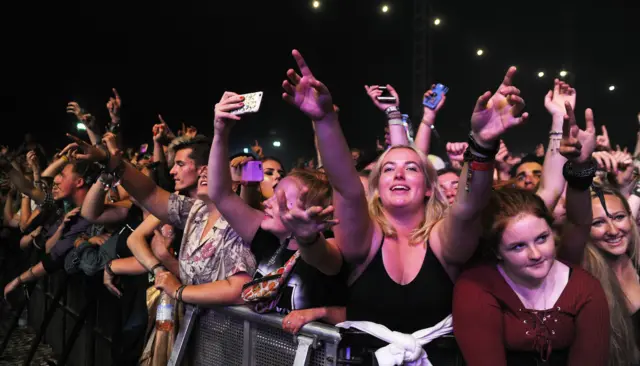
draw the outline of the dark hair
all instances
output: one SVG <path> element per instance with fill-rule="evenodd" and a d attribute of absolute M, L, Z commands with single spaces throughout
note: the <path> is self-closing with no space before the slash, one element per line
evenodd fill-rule
<path fill-rule="evenodd" d="M 72 171 L 84 179 L 84 186 L 89 186 L 96 182 L 102 170 L 100 166 L 96 163 L 84 160 L 77 160 L 68 164 L 72 166 Z"/>
<path fill-rule="evenodd" d="M 250 157 L 256 159 L 255 155 L 248 153 L 241 152 L 239 153 L 234 154 L 229 157 L 229 162 L 230 162 L 234 159 L 238 157 Z"/>
<path fill-rule="evenodd" d="M 441 169 L 440 168 L 437 172 L 437 175 L 440 176 L 448 173 L 452 173 L 459 177 L 460 175 L 460 171 L 451 167 L 446 167 Z"/>
<path fill-rule="evenodd" d="M 356 170 L 359 172 L 365 169 L 369 165 L 377 161 L 384 151 L 371 153 L 372 152 L 362 151 L 357 163 L 356 164 Z"/>
<path fill-rule="evenodd" d="M 209 153 L 211 144 L 211 140 L 205 136 L 201 135 L 197 135 L 197 136 L 177 142 L 173 147 L 174 152 L 176 153 L 180 150 L 189 148 L 192 150 L 188 156 L 190 159 L 194 160 L 196 167 L 208 165 Z"/>
<path fill-rule="evenodd" d="M 492 191 L 490 198 L 489 203 L 482 213 L 482 241 L 483 251 L 485 255 L 494 254 L 498 252 L 498 247 L 505 229 L 510 220 L 522 214 L 529 214 L 545 220 L 550 227 L 553 222 L 553 217 L 547 208 L 544 202 L 538 195 L 533 192 L 517 188 L 506 187 L 499 190 Z"/>
<path fill-rule="evenodd" d="M 523 157 L 519 163 L 512 167 L 510 174 L 513 177 L 515 177 L 517 171 L 522 164 L 529 163 L 537 163 L 543 167 L 544 159 L 543 157 L 538 157 L 534 154 L 528 154 Z"/>
<path fill-rule="evenodd" d="M 281 165 L 282 169 L 286 171 L 285 166 L 282 162 L 282 161 L 277 158 L 273 156 L 266 156 L 259 160 L 263 162 L 268 161 L 274 161 Z"/>

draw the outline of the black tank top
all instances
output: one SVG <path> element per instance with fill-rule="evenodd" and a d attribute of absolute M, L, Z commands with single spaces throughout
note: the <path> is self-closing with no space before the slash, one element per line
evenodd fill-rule
<path fill-rule="evenodd" d="M 390 278 L 384 266 L 382 254 L 384 239 L 372 261 L 356 281 L 350 286 L 347 308 L 347 319 L 369 321 L 384 325 L 394 331 L 410 334 L 418 330 L 430 327 L 438 323 L 452 312 L 453 283 L 439 261 L 435 256 L 427 241 L 427 249 L 421 269 L 413 281 L 405 285 L 400 285 Z"/>

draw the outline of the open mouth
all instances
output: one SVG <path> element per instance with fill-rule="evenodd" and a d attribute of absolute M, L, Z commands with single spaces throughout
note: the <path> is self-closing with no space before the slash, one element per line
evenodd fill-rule
<path fill-rule="evenodd" d="M 390 190 L 393 192 L 407 192 L 411 189 L 409 187 L 405 185 L 398 184 L 396 185 L 391 186 Z"/>
<path fill-rule="evenodd" d="M 617 237 L 605 238 L 604 240 L 608 245 L 612 246 L 616 246 L 621 244 L 624 237 L 625 236 L 615 236 Z"/>

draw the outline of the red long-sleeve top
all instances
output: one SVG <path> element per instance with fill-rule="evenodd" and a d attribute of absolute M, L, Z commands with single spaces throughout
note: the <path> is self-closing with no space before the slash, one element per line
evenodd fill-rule
<path fill-rule="evenodd" d="M 609 348 L 609 309 L 603 289 L 598 281 L 581 268 L 572 266 L 568 283 L 554 306 L 546 312 L 526 309 L 517 295 L 506 282 L 495 265 L 483 265 L 464 272 L 458 279 L 454 289 L 453 310 L 454 334 L 468 366 L 544 365 L 595 366 L 607 365 Z"/>

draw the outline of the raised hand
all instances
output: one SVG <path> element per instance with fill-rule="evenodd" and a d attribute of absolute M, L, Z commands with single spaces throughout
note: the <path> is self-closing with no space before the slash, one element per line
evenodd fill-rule
<path fill-rule="evenodd" d="M 528 113 L 524 113 L 519 118 L 518 116 L 525 106 L 524 100 L 520 96 L 520 90 L 512 85 L 512 78 L 516 71 L 516 67 L 511 67 L 507 72 L 502 83 L 493 95 L 488 91 L 479 97 L 471 117 L 471 125 L 472 133 L 476 142 L 485 147 L 492 146 L 498 138 L 510 128 L 522 124 L 528 117 Z"/>
<path fill-rule="evenodd" d="M 234 125 L 234 121 L 238 121 L 242 118 L 229 112 L 240 108 L 245 105 L 243 104 L 244 97 L 236 93 L 227 91 L 223 95 L 219 103 L 216 104 L 214 108 L 214 129 L 216 133 L 221 133 L 225 131 L 225 129 L 230 128 Z"/>
<path fill-rule="evenodd" d="M 110 97 L 106 105 L 110 115 L 112 123 L 118 123 L 120 120 L 120 111 L 122 103 L 121 98 L 119 94 L 115 88 L 112 88 L 112 91 L 115 97 Z"/>
<path fill-rule="evenodd" d="M 607 172 L 615 174 L 618 170 L 618 163 L 613 155 L 606 151 L 597 151 L 592 154 L 592 156 L 596 161 L 599 168 Z"/>
<path fill-rule="evenodd" d="M 338 219 L 330 219 L 334 209 L 331 205 L 326 208 L 318 206 L 313 206 L 305 209 L 304 204 L 308 195 L 308 190 L 305 186 L 300 193 L 296 201 L 289 209 L 286 197 L 283 190 L 277 192 L 277 199 L 279 207 L 279 212 L 283 225 L 292 233 L 295 238 L 306 242 L 316 237 L 317 234 L 327 230 L 339 223 Z"/>
<path fill-rule="evenodd" d="M 422 122 L 430 126 L 434 124 L 436 116 L 439 110 L 444 106 L 446 99 L 446 95 L 443 95 L 440 101 L 434 110 L 431 109 L 425 106 L 423 108 L 423 115 Z M 431 89 L 426 92 L 423 96 L 423 100 L 428 97 L 430 97 L 434 93 L 432 89 L 436 86 L 432 85 Z"/>
<path fill-rule="evenodd" d="M 32 150 L 27 153 L 26 159 L 28 164 L 32 171 L 40 170 L 39 169 L 39 167 L 38 158 L 35 152 L 35 151 Z"/>
<path fill-rule="evenodd" d="M 77 137 L 67 133 L 66 135 L 75 142 L 76 146 L 76 150 L 73 154 L 73 157 L 78 160 L 87 160 L 95 162 L 106 160 L 108 157 L 107 153 L 103 150 L 88 143 L 81 139 Z M 82 154 L 78 153 L 77 148 L 83 152 Z"/>
<path fill-rule="evenodd" d="M 565 107 L 565 103 L 569 103 L 573 109 L 575 109 L 576 101 L 576 91 L 569 84 L 559 80 L 560 79 L 554 79 L 554 89 L 549 91 L 545 97 L 544 102 L 545 107 L 550 114 L 564 116 L 567 112 Z"/>
<path fill-rule="evenodd" d="M 398 93 L 396 91 L 391 85 L 387 84 L 386 87 L 390 94 L 396 99 L 394 103 L 386 102 L 380 102 L 377 98 L 383 94 L 383 92 L 378 85 L 373 85 L 369 86 L 365 85 L 364 87 L 368 95 L 374 104 L 377 108 L 384 112 L 388 107 L 393 106 L 399 107 L 400 102 Z"/>
<path fill-rule="evenodd" d="M 233 182 L 242 182 L 242 167 L 248 162 L 254 160 L 253 157 L 247 156 L 238 156 L 231 160 L 230 165 L 231 174 Z"/>
<path fill-rule="evenodd" d="M 108 132 L 103 135 L 102 141 L 107 148 L 111 155 L 117 155 L 120 151 L 118 147 L 117 142 L 116 135 L 111 132 Z"/>
<path fill-rule="evenodd" d="M 457 142 L 453 143 L 446 143 L 446 150 L 448 157 L 451 162 L 463 162 L 463 155 L 465 151 L 468 147 L 468 143 L 464 142 Z"/>
<path fill-rule="evenodd" d="M 584 163 L 591 159 L 596 146 L 595 127 L 593 113 L 591 109 L 586 109 L 585 114 L 586 126 L 584 130 L 580 129 L 577 124 L 573 108 L 569 102 L 565 102 L 565 106 L 567 113 L 564 117 L 563 132 L 563 136 L 560 145 L 560 153 L 570 161 L 577 163 Z"/>
<path fill-rule="evenodd" d="M 597 143 L 597 149 L 600 150 L 610 151 L 611 150 L 611 146 L 610 141 L 607 130 L 605 125 L 602 125 L 601 130 L 602 128 L 602 135 L 598 135 L 596 139 Z"/>
<path fill-rule="evenodd" d="M 542 157 L 546 154 L 545 153 L 544 145 L 541 143 L 537 145 L 535 151 L 535 155 L 538 157 Z"/>
<path fill-rule="evenodd" d="M 72 114 L 75 115 L 78 121 L 82 121 L 82 117 L 83 117 L 85 113 L 83 109 L 81 108 L 77 102 L 72 102 L 68 103 L 66 110 L 68 114 Z"/>
<path fill-rule="evenodd" d="M 292 54 L 299 68 L 301 76 L 296 73 L 293 69 L 288 69 L 287 74 L 288 80 L 283 81 L 282 86 L 285 91 L 282 96 L 285 101 L 298 108 L 309 117 L 312 121 L 321 121 L 331 113 L 335 114 L 331 95 L 327 87 L 315 78 L 302 56 L 297 50 L 293 50 Z"/>

